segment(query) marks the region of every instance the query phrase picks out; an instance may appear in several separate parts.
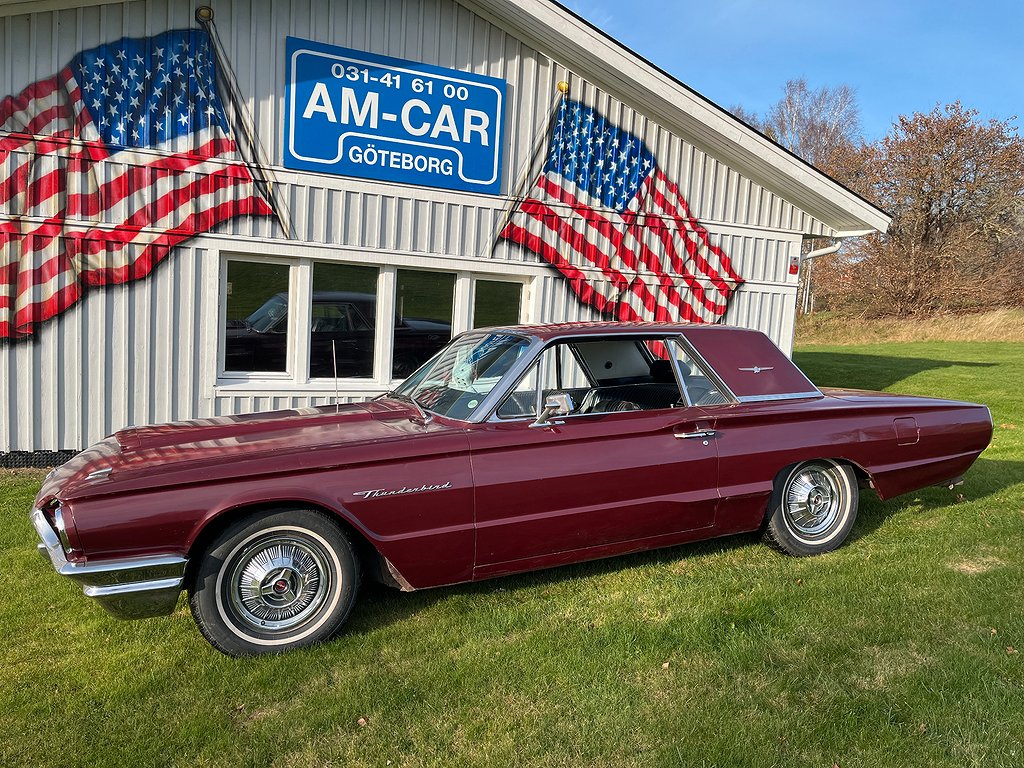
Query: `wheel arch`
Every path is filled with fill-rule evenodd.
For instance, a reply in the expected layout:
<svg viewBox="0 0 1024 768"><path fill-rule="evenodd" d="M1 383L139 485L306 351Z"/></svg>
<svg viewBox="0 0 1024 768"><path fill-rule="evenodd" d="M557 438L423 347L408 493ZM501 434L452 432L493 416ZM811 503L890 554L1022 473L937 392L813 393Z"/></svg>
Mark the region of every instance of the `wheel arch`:
<svg viewBox="0 0 1024 768"><path fill-rule="evenodd" d="M850 467L855 474L859 489L869 488L878 495L871 473L856 461L845 456L811 456L789 462L778 470L773 477L772 484L773 492L778 487L778 483L797 467L803 464L814 461L830 461ZM762 527L767 524L771 511L771 495L765 504L762 522Z"/></svg>
<svg viewBox="0 0 1024 768"><path fill-rule="evenodd" d="M386 559L380 552L367 534L345 514L322 503L300 498L284 498L266 501L241 502L224 508L206 517L193 531L187 554L188 559L183 582L186 589L190 589L202 555L222 532L237 521L256 514L280 510L306 509L320 512L328 516L337 523L349 538L364 573L378 577L382 573L387 573Z"/></svg>

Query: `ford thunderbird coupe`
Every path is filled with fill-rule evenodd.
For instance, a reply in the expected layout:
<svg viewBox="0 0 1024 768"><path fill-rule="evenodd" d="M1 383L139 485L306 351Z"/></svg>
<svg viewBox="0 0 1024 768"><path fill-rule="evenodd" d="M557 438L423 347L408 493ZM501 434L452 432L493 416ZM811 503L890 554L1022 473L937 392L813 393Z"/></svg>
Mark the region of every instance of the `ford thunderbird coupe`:
<svg viewBox="0 0 1024 768"><path fill-rule="evenodd" d="M761 332L721 326L625 323L590 323L480 329L459 335L391 392L363 403L224 417L125 429L84 451L48 476L30 513L45 558L117 618L140 618L171 613L185 590L197 625L210 644L231 656L278 652L325 641L340 630L354 605L361 579L375 578L405 591L436 587L745 532L761 531L766 542L795 557L825 553L840 545L854 527L860 489L870 488L883 499L932 485L956 485L992 438L992 417L984 405L865 391L818 388Z"/></svg>

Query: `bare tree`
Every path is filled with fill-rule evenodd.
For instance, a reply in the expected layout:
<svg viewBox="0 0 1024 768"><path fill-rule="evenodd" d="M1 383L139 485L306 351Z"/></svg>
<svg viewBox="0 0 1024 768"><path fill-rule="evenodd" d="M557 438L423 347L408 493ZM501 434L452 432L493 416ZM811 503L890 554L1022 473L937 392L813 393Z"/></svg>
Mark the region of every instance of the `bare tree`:
<svg viewBox="0 0 1024 768"><path fill-rule="evenodd" d="M756 130L763 131L763 127L759 116L754 112L738 104L729 107L728 112Z"/></svg>
<svg viewBox="0 0 1024 768"><path fill-rule="evenodd" d="M854 308L866 313L905 315L979 310L1014 303L1024 298L1024 282L1019 265L1024 245L1024 141L1009 121L981 120L977 112L957 103L899 119L887 136L875 144L861 146L845 158L846 176L840 178L893 214L893 221L887 234L864 239L831 265L826 289L830 306Z"/></svg>
<svg viewBox="0 0 1024 768"><path fill-rule="evenodd" d="M855 90L845 84L834 88L824 87L812 91L803 78L788 81L785 86L783 97L770 108L763 121L762 128L770 137L808 162L827 172L833 155L839 148L853 144L859 133L859 111Z"/></svg>

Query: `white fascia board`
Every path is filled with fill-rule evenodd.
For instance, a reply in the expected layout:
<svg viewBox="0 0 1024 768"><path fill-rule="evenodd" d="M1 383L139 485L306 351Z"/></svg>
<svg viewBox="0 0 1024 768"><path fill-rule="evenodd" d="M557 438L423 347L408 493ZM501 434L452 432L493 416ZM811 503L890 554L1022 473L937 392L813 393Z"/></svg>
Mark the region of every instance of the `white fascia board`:
<svg viewBox="0 0 1024 768"><path fill-rule="evenodd" d="M123 0L37 0L33 1L17 0L0 0L0 17L68 9L117 3L123 3Z"/></svg>
<svg viewBox="0 0 1024 768"><path fill-rule="evenodd" d="M888 215L707 100L558 5L545 0L457 0L462 5L506 29L562 64L668 127L676 130L703 150L837 231L865 229L886 232L891 219Z"/></svg>

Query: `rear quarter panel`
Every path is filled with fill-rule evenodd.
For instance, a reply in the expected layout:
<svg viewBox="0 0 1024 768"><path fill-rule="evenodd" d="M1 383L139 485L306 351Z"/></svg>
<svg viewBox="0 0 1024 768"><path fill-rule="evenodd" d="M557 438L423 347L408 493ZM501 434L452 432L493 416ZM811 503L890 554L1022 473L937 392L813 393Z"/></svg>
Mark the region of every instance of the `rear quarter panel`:
<svg viewBox="0 0 1024 768"><path fill-rule="evenodd" d="M720 458L720 523L753 530L762 524L776 477L787 465L818 458L844 459L865 471L879 496L884 499L962 476L989 442L993 430L987 408L972 404L912 397L858 394L850 397L826 396L818 399L723 405L703 409L714 422ZM920 433L917 443L900 446L895 425L896 418L914 418Z"/></svg>

